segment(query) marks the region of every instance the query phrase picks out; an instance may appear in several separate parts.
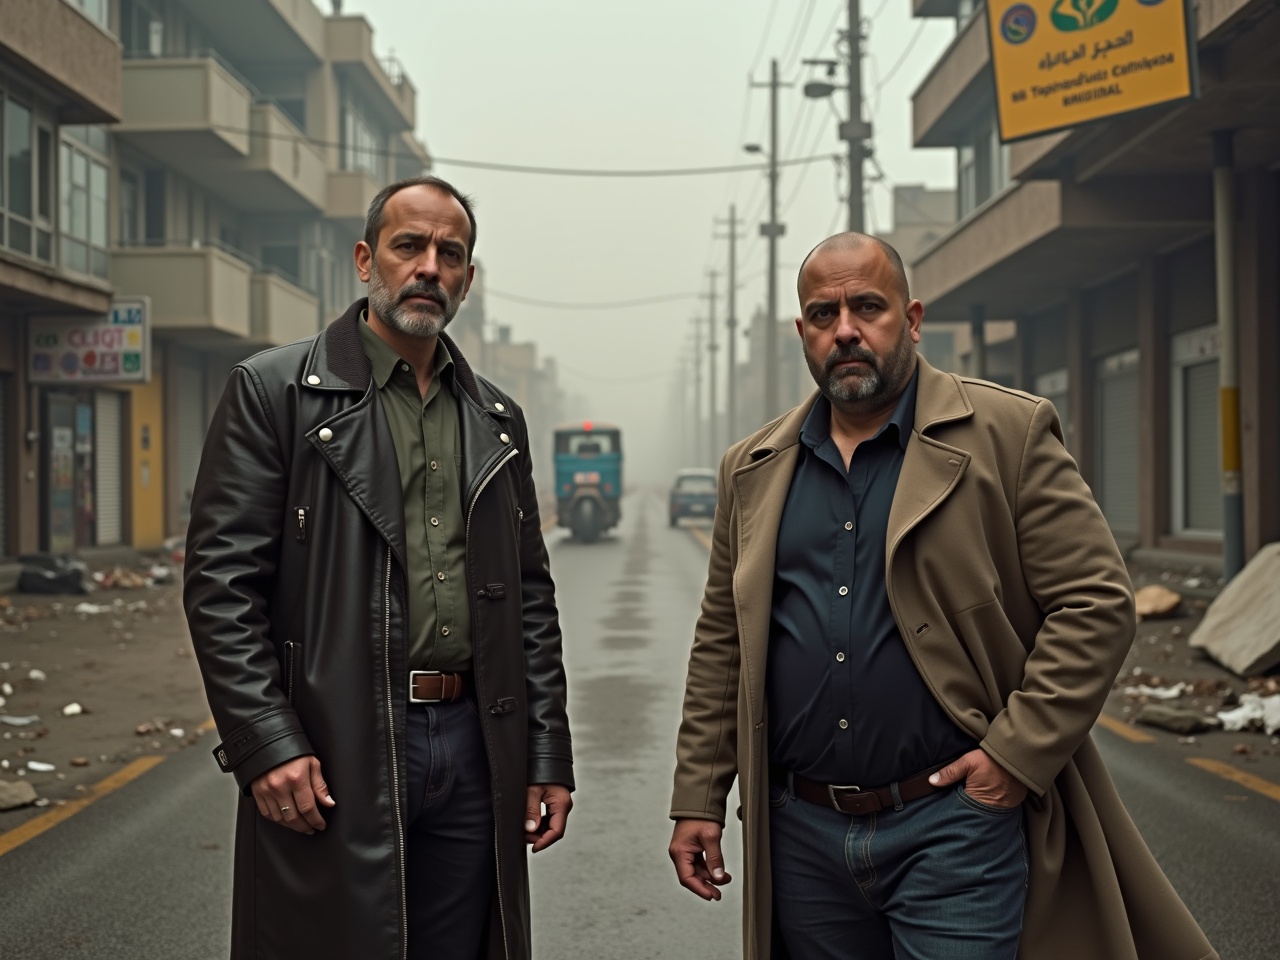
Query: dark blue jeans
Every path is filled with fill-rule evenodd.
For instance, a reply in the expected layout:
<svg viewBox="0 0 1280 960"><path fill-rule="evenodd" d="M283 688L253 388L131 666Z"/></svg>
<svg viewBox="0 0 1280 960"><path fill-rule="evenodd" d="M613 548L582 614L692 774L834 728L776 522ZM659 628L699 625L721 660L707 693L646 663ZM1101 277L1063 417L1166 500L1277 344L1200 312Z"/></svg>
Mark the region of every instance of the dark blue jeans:
<svg viewBox="0 0 1280 960"><path fill-rule="evenodd" d="M405 837L410 960L476 960L487 925L495 877L494 831L489 771L477 709L469 698L456 702L409 706L407 717L406 761L408 774Z"/></svg>
<svg viewBox="0 0 1280 960"><path fill-rule="evenodd" d="M792 960L1016 960L1026 894L1027 870L1021 808L1002 810L975 801L959 788L948 788L902 807L856 817L795 798L783 785L770 786L770 840L775 917Z"/></svg>

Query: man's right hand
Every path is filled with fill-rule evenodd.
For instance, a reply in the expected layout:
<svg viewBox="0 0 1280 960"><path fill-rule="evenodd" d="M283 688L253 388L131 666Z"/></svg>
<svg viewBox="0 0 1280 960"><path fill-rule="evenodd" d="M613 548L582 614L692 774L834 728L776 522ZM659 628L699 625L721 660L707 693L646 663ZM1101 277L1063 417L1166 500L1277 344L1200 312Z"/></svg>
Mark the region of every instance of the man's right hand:
<svg viewBox="0 0 1280 960"><path fill-rule="evenodd" d="M732 878L725 870L720 842L723 828L715 821L689 818L677 820L669 850L680 884L706 901L719 901L722 895L718 887L730 883Z"/></svg>
<svg viewBox="0 0 1280 960"><path fill-rule="evenodd" d="M321 774L320 762L313 754L296 758L273 768L253 781L251 791L259 811L263 816L297 832L309 835L325 829L326 823L319 811L319 804L331 808L336 805Z"/></svg>

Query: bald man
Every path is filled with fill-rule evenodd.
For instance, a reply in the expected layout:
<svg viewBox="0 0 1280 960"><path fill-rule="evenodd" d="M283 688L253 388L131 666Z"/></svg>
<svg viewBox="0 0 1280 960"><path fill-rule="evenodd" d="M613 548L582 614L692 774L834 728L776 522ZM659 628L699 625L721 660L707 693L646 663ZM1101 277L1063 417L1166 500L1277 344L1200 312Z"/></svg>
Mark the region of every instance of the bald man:
<svg viewBox="0 0 1280 960"><path fill-rule="evenodd" d="M722 462L708 581L690 659L671 813L676 825L669 851L682 886L710 901L730 882L720 845L729 789L738 777L746 866L744 956L749 960L1062 960L1081 957L1197 960L1215 956L1127 818L1088 735L1134 637L1132 586L1109 528L1066 450L1051 403L986 382L939 373L916 354L925 307L911 296L900 256L883 240L843 233L816 246L800 269L796 326L817 391L811 399L728 450Z"/></svg>

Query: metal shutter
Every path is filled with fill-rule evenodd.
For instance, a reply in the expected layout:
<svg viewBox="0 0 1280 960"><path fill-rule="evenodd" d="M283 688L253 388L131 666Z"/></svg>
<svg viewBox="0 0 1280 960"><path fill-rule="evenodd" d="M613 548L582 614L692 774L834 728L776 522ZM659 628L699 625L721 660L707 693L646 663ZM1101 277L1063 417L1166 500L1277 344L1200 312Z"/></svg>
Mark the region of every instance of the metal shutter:
<svg viewBox="0 0 1280 960"><path fill-rule="evenodd" d="M1218 404L1219 370L1218 360L1183 367L1180 372L1183 379L1183 428L1184 526L1189 530L1221 532L1223 524L1223 513L1218 430Z"/></svg>
<svg viewBox="0 0 1280 960"><path fill-rule="evenodd" d="M116 545L123 542L123 452L122 395L112 391L99 390L95 394L95 441L96 543L101 546Z"/></svg>
<svg viewBox="0 0 1280 960"><path fill-rule="evenodd" d="M7 555L9 551L7 520L10 506L7 487L8 465L7 461L8 445L7 419L8 415L7 402L8 378L0 375L0 556Z"/></svg>
<svg viewBox="0 0 1280 960"><path fill-rule="evenodd" d="M180 522L186 523L190 518L191 498L201 457L207 426L205 414L205 390L203 368L199 365L179 363L174 366L178 381L176 386L177 406L176 424L177 428L177 489Z"/></svg>
<svg viewBox="0 0 1280 960"><path fill-rule="evenodd" d="M1097 379L1096 407L1098 499L1112 530L1118 534L1136 535L1138 529L1139 499L1139 378L1136 366L1109 371L1101 364Z"/></svg>

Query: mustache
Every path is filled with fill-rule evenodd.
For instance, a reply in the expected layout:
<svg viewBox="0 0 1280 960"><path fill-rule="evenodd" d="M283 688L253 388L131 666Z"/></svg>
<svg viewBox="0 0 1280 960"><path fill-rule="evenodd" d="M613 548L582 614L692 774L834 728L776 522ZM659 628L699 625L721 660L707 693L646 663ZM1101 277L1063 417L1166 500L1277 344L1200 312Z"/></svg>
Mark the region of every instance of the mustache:
<svg viewBox="0 0 1280 960"><path fill-rule="evenodd" d="M874 353L867 349L853 344L843 346L837 345L828 355L824 362L824 370L827 374L831 373L838 364L854 361L861 361L867 363L874 371L879 372L880 368L878 361Z"/></svg>
<svg viewBox="0 0 1280 960"><path fill-rule="evenodd" d="M412 297L424 297L432 300L442 307L449 305L449 297L441 285L420 281L409 284L401 289L398 296L398 301L402 302Z"/></svg>

